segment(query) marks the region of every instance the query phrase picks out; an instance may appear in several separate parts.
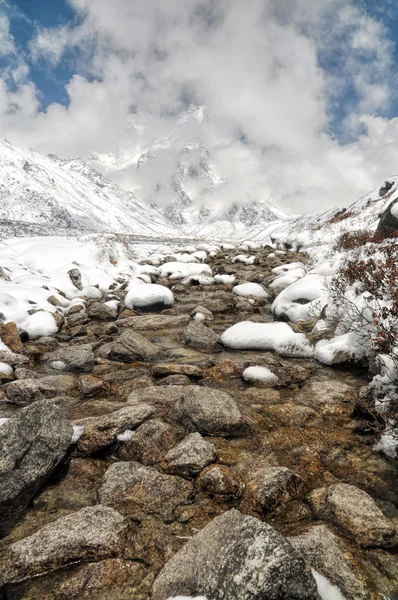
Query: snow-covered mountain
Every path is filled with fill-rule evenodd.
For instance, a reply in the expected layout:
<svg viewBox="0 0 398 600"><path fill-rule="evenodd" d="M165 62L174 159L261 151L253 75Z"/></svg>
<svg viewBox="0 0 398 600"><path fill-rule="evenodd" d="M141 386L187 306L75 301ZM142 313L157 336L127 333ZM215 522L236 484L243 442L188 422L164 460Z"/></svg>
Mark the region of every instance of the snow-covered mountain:
<svg viewBox="0 0 398 600"><path fill-rule="evenodd" d="M125 233L145 235L170 236L176 233L176 228L155 209L149 206L132 193L124 190L88 166L81 159L65 160L53 155L45 156L35 152L21 150L4 140L0 140L0 220L19 221L44 226L50 231L67 230Z"/></svg>

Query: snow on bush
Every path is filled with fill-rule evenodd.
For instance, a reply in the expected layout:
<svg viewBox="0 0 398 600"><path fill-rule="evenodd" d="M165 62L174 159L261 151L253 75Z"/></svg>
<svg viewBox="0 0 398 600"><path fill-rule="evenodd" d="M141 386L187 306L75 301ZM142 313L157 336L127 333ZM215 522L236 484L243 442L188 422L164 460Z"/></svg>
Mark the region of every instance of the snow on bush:
<svg viewBox="0 0 398 600"><path fill-rule="evenodd" d="M304 334L300 333L295 333L287 323L270 322L272 323L255 323L247 321L238 323L226 330L221 337L221 341L224 347L241 350L272 350L285 356L312 357L314 352L314 348Z"/></svg>
<svg viewBox="0 0 398 600"><path fill-rule="evenodd" d="M268 294L260 284L254 283L243 283L245 284L238 285L233 288L233 293L239 296L246 297L268 298Z"/></svg>
<svg viewBox="0 0 398 600"><path fill-rule="evenodd" d="M125 305L130 309L147 309L158 306L164 307L171 306L174 302L174 297L172 291L165 287L157 284L143 284L139 285L134 285L125 298Z"/></svg>
<svg viewBox="0 0 398 600"><path fill-rule="evenodd" d="M274 374L271 370L265 367L259 366L253 366L245 369L242 374L243 379L250 382L254 382L259 381L271 385L277 384L279 380L278 376Z"/></svg>

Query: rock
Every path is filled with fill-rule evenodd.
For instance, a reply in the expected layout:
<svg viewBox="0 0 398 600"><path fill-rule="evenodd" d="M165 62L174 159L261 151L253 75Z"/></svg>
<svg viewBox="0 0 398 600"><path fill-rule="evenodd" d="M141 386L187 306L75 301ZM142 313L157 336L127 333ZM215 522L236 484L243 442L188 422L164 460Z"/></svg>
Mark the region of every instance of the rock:
<svg viewBox="0 0 398 600"><path fill-rule="evenodd" d="M125 538L127 523L123 516L111 508L104 506L97 506L84 508L75 513L64 516L46 525L36 533L13 544L9 547L5 572L5 578L7 582L21 580L54 571L84 560L98 560L114 556L122 551L125 544Z"/></svg>
<svg viewBox="0 0 398 600"><path fill-rule="evenodd" d="M234 474L230 469L222 465L216 465L205 468L199 476L197 483L198 490L212 497L216 497L217 500L222 502L226 500L236 500L240 498L244 491L244 485Z"/></svg>
<svg viewBox="0 0 398 600"><path fill-rule="evenodd" d="M70 270L69 269L68 274L74 286L79 290L83 290L82 277L80 271L76 268L74 268Z"/></svg>
<svg viewBox="0 0 398 600"><path fill-rule="evenodd" d="M44 397L52 397L62 395L68 395L75 388L76 384L76 380L72 375L62 374L63 375L50 376L44 377L38 380L40 390Z"/></svg>
<svg viewBox="0 0 398 600"><path fill-rule="evenodd" d="M118 327L128 327L135 331L160 330L184 327L191 321L189 315L170 316L161 314L163 315L146 315L130 317L121 319L119 318L117 322Z"/></svg>
<svg viewBox="0 0 398 600"><path fill-rule="evenodd" d="M3 362L13 367L22 366L27 364L30 362L28 357L23 355L3 350L0 350L0 362Z"/></svg>
<svg viewBox="0 0 398 600"><path fill-rule="evenodd" d="M183 344L198 350L206 352L212 352L221 351L221 346L219 343L219 336L210 329L198 321L192 321L184 331L182 340Z"/></svg>
<svg viewBox="0 0 398 600"><path fill-rule="evenodd" d="M17 367L14 372L15 378L19 380L28 379L33 379L37 378L37 374L35 371L21 367Z"/></svg>
<svg viewBox="0 0 398 600"><path fill-rule="evenodd" d="M340 483L332 485L327 488L317 488L310 494L309 499L316 517L331 521L363 547L388 545L388 541L395 535L395 527L391 521L385 517L374 501L367 493L352 485Z"/></svg>
<svg viewBox="0 0 398 600"><path fill-rule="evenodd" d="M0 535L9 530L21 515L29 502L39 488L43 485L57 465L61 462L71 442L73 431L62 410L48 400L36 402L21 410L0 427L0 446L2 450L0 456Z"/></svg>
<svg viewBox="0 0 398 600"><path fill-rule="evenodd" d="M319 600L316 584L310 570L291 544L270 526L253 517L245 516L235 510L230 510L212 521L184 545L182 549L173 556L161 571L153 586L152 600L166 600L171 597L204 595L212 600L261 600L265 599L304 600Z"/></svg>
<svg viewBox="0 0 398 600"><path fill-rule="evenodd" d="M125 303L126 307L132 310L144 311L148 312L153 311L160 311L174 304L174 297L172 292L168 287L157 284L141 284L132 286L125 298Z"/></svg>
<svg viewBox="0 0 398 600"><path fill-rule="evenodd" d="M185 375L190 377L194 377L201 378L203 375L203 371L199 366L192 365L162 363L154 365L152 369L152 373L154 377L162 377L179 374Z"/></svg>
<svg viewBox="0 0 398 600"><path fill-rule="evenodd" d="M169 376L164 378L159 381L158 384L163 386L172 385L184 386L191 385L191 380L185 375L171 375Z"/></svg>
<svg viewBox="0 0 398 600"><path fill-rule="evenodd" d="M19 380L13 381L4 385L3 389L9 402L19 405L24 406L41 399L43 397L38 380L34 379L27 379L23 380Z"/></svg>
<svg viewBox="0 0 398 600"><path fill-rule="evenodd" d="M92 454L103 449L117 441L117 436L128 430L134 429L153 414L154 408L150 405L141 403L134 406L127 406L110 414L78 420L76 424L84 427L84 431L77 443L78 451L84 454Z"/></svg>
<svg viewBox="0 0 398 600"><path fill-rule="evenodd" d="M75 371L90 372L94 364L94 354L90 344L85 344L62 348L46 355L45 360L50 363L52 368L68 371Z"/></svg>
<svg viewBox="0 0 398 600"><path fill-rule="evenodd" d="M99 501L105 505L114 507L122 513L134 519L141 520L148 515L155 515L167 521L172 520L174 511L180 504L186 504L193 490L191 484L179 477L161 474L155 468L143 466L136 462L121 462L113 464L107 471L98 493Z"/></svg>
<svg viewBox="0 0 398 600"><path fill-rule="evenodd" d="M368 591L364 578L358 565L348 550L338 538L324 525L318 525L312 527L304 533L288 539L309 565L324 576L334 585L340 589L344 597L348 600L370 600L371 597Z"/></svg>
<svg viewBox="0 0 398 600"><path fill-rule="evenodd" d="M200 305L199 305L195 307L195 308L191 313L191 317L196 320L198 320L202 322L210 322L214 320L214 316L212 312L206 308Z"/></svg>
<svg viewBox="0 0 398 600"><path fill-rule="evenodd" d="M80 392L83 396L90 397L94 396L100 393L104 392L109 388L109 384L103 380L99 378L95 377L91 375L83 375L79 377L78 384Z"/></svg>
<svg viewBox="0 0 398 600"><path fill-rule="evenodd" d="M243 364L244 369L251 366L262 366L268 368L278 377L278 381L276 385L280 387L287 386L293 383L299 383L306 380L310 377L310 371L304 367L290 360L285 360L271 353L265 352L254 358L254 360L248 361Z"/></svg>
<svg viewBox="0 0 398 600"><path fill-rule="evenodd" d="M381 215L375 234L376 239L395 238L398 234L398 219L396 215L397 211L397 204L398 200L396 199L390 203Z"/></svg>
<svg viewBox="0 0 398 600"><path fill-rule="evenodd" d="M205 371L205 377L210 379L217 383L221 384L226 383L230 385L232 377L241 378L241 369L235 362L230 359L226 359L219 362Z"/></svg>
<svg viewBox="0 0 398 600"><path fill-rule="evenodd" d="M198 386L181 386L171 385L161 386L149 387L139 391L134 391L128 396L127 403L129 405L135 405L143 402L154 405L174 405L184 394L187 390Z"/></svg>
<svg viewBox="0 0 398 600"><path fill-rule="evenodd" d="M175 428L157 419L145 421L134 433L131 438L125 441L121 441L115 455L122 460L128 460L137 461L143 464L148 465L158 462L175 444L178 440L178 433Z"/></svg>
<svg viewBox="0 0 398 600"><path fill-rule="evenodd" d="M0 322L0 338L3 343L13 352L17 353L23 350L23 345L20 338L16 324L14 322L10 322L5 324Z"/></svg>
<svg viewBox="0 0 398 600"><path fill-rule="evenodd" d="M243 417L237 405L231 396L225 392L206 387L192 386L187 386L182 388L183 391L175 407L176 413L183 423L204 435L219 436L234 436L244 434L248 429L248 423Z"/></svg>
<svg viewBox="0 0 398 600"><path fill-rule="evenodd" d="M117 311L104 304L100 302L95 302L87 308L87 314L90 319L104 321L111 321L116 319L117 315Z"/></svg>
<svg viewBox="0 0 398 600"><path fill-rule="evenodd" d="M306 427L307 425L316 426L321 426L322 420L321 416L314 410L306 406L298 405L291 403L279 403L281 402L263 406L261 412L269 418L269 422L275 425L290 427Z"/></svg>
<svg viewBox="0 0 398 600"><path fill-rule="evenodd" d="M339 381L325 378L326 379L312 380L301 388L301 389L295 397L295 403L308 406L326 416L349 416L352 414L358 394L355 388Z"/></svg>
<svg viewBox="0 0 398 600"><path fill-rule="evenodd" d="M270 467L258 469L247 483L244 500L242 506L242 510L253 510L258 513L272 513L276 512L278 508L299 497L303 490L303 480L290 469L283 467Z"/></svg>
<svg viewBox="0 0 398 600"><path fill-rule="evenodd" d="M126 330L113 342L106 344L99 349L99 356L103 358L123 362L147 361L154 360L159 356L160 352L158 348L148 340L140 334L130 330Z"/></svg>
<svg viewBox="0 0 398 600"><path fill-rule="evenodd" d="M198 474L208 465L216 460L217 454L215 446L207 441L198 433L192 433L185 438L180 444L167 452L161 464L162 468L168 473L185 477L192 477Z"/></svg>

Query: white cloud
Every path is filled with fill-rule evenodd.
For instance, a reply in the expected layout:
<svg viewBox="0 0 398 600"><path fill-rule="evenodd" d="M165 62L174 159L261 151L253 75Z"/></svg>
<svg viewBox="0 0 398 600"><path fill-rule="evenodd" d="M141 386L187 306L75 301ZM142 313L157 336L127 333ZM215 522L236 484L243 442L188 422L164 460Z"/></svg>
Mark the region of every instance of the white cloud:
<svg viewBox="0 0 398 600"><path fill-rule="evenodd" d="M5 136L16 144L68 156L117 153L118 161L108 156L108 169L115 179L146 197L166 204L171 198L170 185L184 144L199 137L210 154L209 163L227 183L208 193L199 182L195 191L209 202L225 204L276 195L295 212L348 203L396 171L397 157L398 122L380 117L392 101L395 79L391 41L382 23L368 16L354 0L247 0L192 0L188 3L175 0L131 0L69 0L80 16L78 25L39 30L30 47L31 59L55 65L65 59L73 60L76 72L66 88L70 101L68 108L54 103L43 113L38 112L37 93L21 58L21 72L10 88L5 72L0 90L0 125ZM178 131L178 138L147 164L135 169L134 159L156 141L160 147L163 139ZM177 118L191 105L206 105L210 119L201 124L192 117L181 127ZM342 145L329 134L330 118L338 111L351 144ZM14 52L7 25L0 20L0 39ZM340 104L343 98L348 111L344 112Z"/></svg>

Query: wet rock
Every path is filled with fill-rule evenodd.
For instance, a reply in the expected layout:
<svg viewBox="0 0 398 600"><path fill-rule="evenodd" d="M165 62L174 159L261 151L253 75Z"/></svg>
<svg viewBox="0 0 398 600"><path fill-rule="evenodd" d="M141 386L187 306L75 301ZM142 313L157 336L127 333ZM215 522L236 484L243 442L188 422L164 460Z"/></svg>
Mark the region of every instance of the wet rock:
<svg viewBox="0 0 398 600"><path fill-rule="evenodd" d="M262 413L268 417L270 423L275 426L276 425L288 427L305 427L308 425L314 426L321 425L322 419L318 413L309 407L290 403L272 403L272 404L262 407Z"/></svg>
<svg viewBox="0 0 398 600"><path fill-rule="evenodd" d="M104 321L111 321L117 318L117 311L104 304L100 302L96 302L92 304L87 308L87 314L90 319Z"/></svg>
<svg viewBox="0 0 398 600"><path fill-rule="evenodd" d="M210 378L214 382L223 384L224 383L231 384L231 378L240 378L242 370L235 362L229 359L227 359L219 362L205 371L204 375L206 378Z"/></svg>
<svg viewBox="0 0 398 600"><path fill-rule="evenodd" d="M215 465L204 468L197 481L197 486L199 491L217 499L217 501L236 500L240 498L244 491L244 485L234 473L228 468L222 465Z"/></svg>
<svg viewBox="0 0 398 600"><path fill-rule="evenodd" d="M134 429L153 414L154 408L150 405L141 403L134 406L127 406L110 414L100 416L77 420L75 424L84 427L83 433L77 443L78 451L84 454L93 454L103 449L117 441L117 436L128 430Z"/></svg>
<svg viewBox="0 0 398 600"><path fill-rule="evenodd" d="M153 366L152 371L153 376L158 377L162 377L179 374L185 375L190 377L194 377L201 378L203 375L203 370L199 367L194 365L174 364L164 363L162 364L157 364Z"/></svg>
<svg viewBox="0 0 398 600"><path fill-rule="evenodd" d="M319 380L312 380L303 387L295 397L295 402L310 407L324 415L329 416L350 416L353 411L358 394L354 388L338 380L328 379L324 378Z"/></svg>
<svg viewBox="0 0 398 600"><path fill-rule="evenodd" d="M0 427L0 446L2 450L0 456L0 535L9 530L24 511L28 503L63 458L71 442L73 431L64 414L63 410L54 405L51 401L36 402L20 411Z"/></svg>
<svg viewBox="0 0 398 600"><path fill-rule="evenodd" d="M153 419L145 422L136 429L130 438L124 441L120 441L119 446L115 454L119 459L124 460L137 461L143 464L148 465L153 464L161 460L165 453L177 443L179 436L179 432L172 426L157 419Z"/></svg>
<svg viewBox="0 0 398 600"><path fill-rule="evenodd" d="M50 398L51 397L70 394L76 385L76 379L71 375L62 374L64 375L59 375L43 377L38 380L40 390L44 397Z"/></svg>
<svg viewBox="0 0 398 600"><path fill-rule="evenodd" d="M191 385L191 380L185 375L171 375L169 376L164 378L159 381L159 385L165 386L170 385L175 385L182 386Z"/></svg>
<svg viewBox="0 0 398 600"><path fill-rule="evenodd" d="M100 348L98 353L100 357L123 362L146 361L154 360L159 357L160 352L158 348L148 340L140 334L130 330L126 330L118 337L116 341L106 344Z"/></svg>
<svg viewBox="0 0 398 600"><path fill-rule="evenodd" d="M5 345L13 352L17 353L23 350L23 345L20 338L16 324L14 322L10 322L5 324L0 322L0 338Z"/></svg>
<svg viewBox="0 0 398 600"><path fill-rule="evenodd" d="M78 383L79 389L82 395L88 397L92 397L105 391L109 388L109 384L108 384L103 380L98 378L91 375L83 375L79 377Z"/></svg>
<svg viewBox="0 0 398 600"><path fill-rule="evenodd" d="M168 451L161 464L163 470L170 474L178 475L186 477L192 477L198 474L208 465L216 460L217 454L215 446L206 440L198 433L194 433L189 435L177 446Z"/></svg>
<svg viewBox="0 0 398 600"><path fill-rule="evenodd" d="M244 600L261 600L265 598L292 600L319 600L316 584L308 567L290 543L271 527L257 519L243 515L234 509L216 518L190 540L165 566L154 583L152 600L162 600L181 595L194 597L200 594L215 600L235 599Z"/></svg>
<svg viewBox="0 0 398 600"><path fill-rule="evenodd" d="M260 514L265 513L275 513L282 506L299 497L303 490L303 480L290 469L283 467L272 467L266 468L258 469L246 484L245 496L242 505L242 510L254 511Z"/></svg>
<svg viewBox="0 0 398 600"><path fill-rule="evenodd" d="M45 356L45 360L49 363L52 368L68 371L75 371L90 372L94 364L94 356L92 348L90 344L89 344L60 348L54 352L50 353Z"/></svg>
<svg viewBox="0 0 398 600"><path fill-rule="evenodd" d="M119 318L117 322L118 327L127 327L137 331L157 330L177 328L186 326L191 319L188 315L171 316L167 315L143 315L141 316L130 317L122 319Z"/></svg>
<svg viewBox="0 0 398 600"><path fill-rule="evenodd" d="M112 598L124 591L129 594L134 593L136 588L144 578L146 573L146 569L142 564L118 558L113 558L102 561L91 563L82 566L77 573L70 574L56 589L56 600L98 600L108 598Z"/></svg>
<svg viewBox="0 0 398 600"><path fill-rule="evenodd" d="M210 352L221 351L221 347L219 343L219 336L210 329L201 323L193 320L184 331L182 341L186 345L200 351Z"/></svg>
<svg viewBox="0 0 398 600"><path fill-rule="evenodd" d="M241 435L248 431L248 424L242 415L237 405L231 396L224 392L207 387L191 386L182 387L183 391L175 407L176 413L178 417L183 423L204 435L221 436L230 436Z"/></svg>
<svg viewBox="0 0 398 600"><path fill-rule="evenodd" d="M385 546L394 535L396 531L392 522L385 517L374 501L367 493L352 485L340 483L332 485L327 488L318 488L310 494L309 499L315 515L319 518L332 521L359 544L364 547L375 546Z"/></svg>
<svg viewBox="0 0 398 600"><path fill-rule="evenodd" d="M18 380L8 383L3 386L3 390L5 393L8 401L14 404L25 406L42 398L43 396L41 391L39 382L35 379L27 379L23 380Z"/></svg>
<svg viewBox="0 0 398 600"><path fill-rule="evenodd" d="M85 560L98 560L114 556L123 551L127 523L123 516L111 508L104 506L97 506L84 508L75 513L64 516L45 526L36 533L11 545L7 551L5 575L6 582L29 578L62 568L68 565Z"/></svg>
<svg viewBox="0 0 398 600"><path fill-rule="evenodd" d="M98 494L101 504L114 507L122 513L140 521L148 515L155 515L165 520L172 520L174 511L180 504L186 504L193 490L191 484L179 477L161 474L155 468L143 466L136 462L120 462L112 465L105 474L104 480Z"/></svg>
<svg viewBox="0 0 398 600"><path fill-rule="evenodd" d="M338 587L347 600L370 600L371 596L367 589L366 582L358 565L351 554L340 539L336 536L324 525L319 525L312 527L305 532L297 536L288 538L291 543L310 566L325 577L334 585Z"/></svg>

